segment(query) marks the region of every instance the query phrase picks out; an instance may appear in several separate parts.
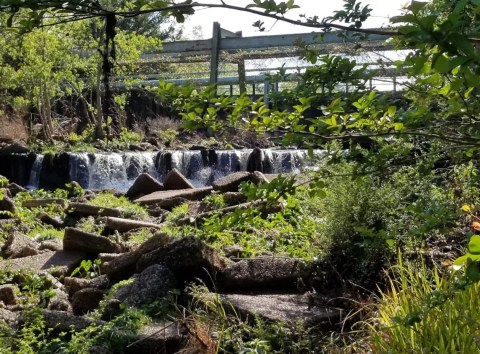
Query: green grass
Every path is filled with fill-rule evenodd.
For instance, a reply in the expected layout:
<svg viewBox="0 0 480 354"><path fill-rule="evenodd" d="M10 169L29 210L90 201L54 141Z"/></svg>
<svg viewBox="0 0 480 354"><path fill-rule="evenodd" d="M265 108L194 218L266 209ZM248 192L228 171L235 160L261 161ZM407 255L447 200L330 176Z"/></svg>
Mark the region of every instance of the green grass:
<svg viewBox="0 0 480 354"><path fill-rule="evenodd" d="M375 307L375 316L368 322L369 336L368 345L373 353L388 353L392 354L417 353L437 353L441 354L458 353L480 353L480 314L478 310L480 306L480 283L466 285L458 275L446 272L442 275L439 269L429 270L425 265L416 266L399 262L389 277L389 283L388 290L380 292L379 302Z"/></svg>
<svg viewBox="0 0 480 354"><path fill-rule="evenodd" d="M91 201L90 199L90 204L102 207L109 208L118 208L123 210L125 217L129 217L137 219L147 219L148 215L147 211L141 206L132 202L125 197L117 197L112 194L108 192L104 192L97 194Z"/></svg>

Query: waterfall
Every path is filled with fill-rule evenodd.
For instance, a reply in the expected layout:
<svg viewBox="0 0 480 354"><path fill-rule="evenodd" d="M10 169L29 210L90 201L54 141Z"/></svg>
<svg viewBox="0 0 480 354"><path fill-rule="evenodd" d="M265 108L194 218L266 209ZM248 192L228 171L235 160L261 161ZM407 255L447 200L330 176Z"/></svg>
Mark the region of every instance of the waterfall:
<svg viewBox="0 0 480 354"><path fill-rule="evenodd" d="M42 155L37 155L31 169L29 178L28 183L26 187L29 189L37 189L39 185L40 175L44 156Z"/></svg>
<svg viewBox="0 0 480 354"><path fill-rule="evenodd" d="M85 189L113 189L124 192L129 188L140 174L145 172L162 182L167 174L171 169L176 168L184 175L197 187L211 185L213 181L234 172L257 169L267 174L296 173L306 170L314 170L318 163L310 158L307 150L279 150L275 149L251 150L205 150L179 151L141 152L109 153L72 153L67 156L67 164L63 163L65 155L45 158L41 155L36 156L29 177L28 188L55 188L71 181L76 181ZM313 150L313 156L320 159L325 151L319 150ZM48 185L48 181L55 181L53 187ZM45 172L49 175L40 178Z"/></svg>
<svg viewBox="0 0 480 354"><path fill-rule="evenodd" d="M157 172L155 166L156 153L149 152L147 153L125 152L127 153L81 153L71 154L70 161L70 179L78 182L82 187L92 189L115 189L121 191L126 191L140 174L146 172L158 179Z"/></svg>

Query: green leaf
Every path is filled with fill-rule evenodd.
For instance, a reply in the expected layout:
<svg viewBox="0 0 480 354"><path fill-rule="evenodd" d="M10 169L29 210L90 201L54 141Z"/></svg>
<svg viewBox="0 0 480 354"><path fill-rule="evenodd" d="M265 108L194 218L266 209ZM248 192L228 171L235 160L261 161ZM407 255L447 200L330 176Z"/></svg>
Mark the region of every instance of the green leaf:
<svg viewBox="0 0 480 354"><path fill-rule="evenodd" d="M410 11L412 11L412 13L416 15L417 14L428 4L428 2L412 1L409 7Z"/></svg>
<svg viewBox="0 0 480 354"><path fill-rule="evenodd" d="M472 281L476 282L480 281L480 263L478 262L473 262L469 264L468 265L465 272L466 276Z"/></svg>
<svg viewBox="0 0 480 354"><path fill-rule="evenodd" d="M442 54L441 54L436 57L436 60L433 61L433 68L439 72L442 73L448 73L450 68L449 61L447 57Z"/></svg>
<svg viewBox="0 0 480 354"><path fill-rule="evenodd" d="M470 239L468 246L468 249L471 254L476 255L480 255L480 235L473 235Z"/></svg>

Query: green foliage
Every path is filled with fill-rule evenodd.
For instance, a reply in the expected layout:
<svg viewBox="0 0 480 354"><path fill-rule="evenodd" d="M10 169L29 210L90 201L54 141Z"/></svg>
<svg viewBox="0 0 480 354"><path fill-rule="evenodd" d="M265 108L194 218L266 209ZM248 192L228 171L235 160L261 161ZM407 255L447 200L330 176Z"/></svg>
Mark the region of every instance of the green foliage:
<svg viewBox="0 0 480 354"><path fill-rule="evenodd" d="M71 276L79 275L81 277L91 279L89 278L94 278L100 276L101 274L100 268L101 264L101 260L97 259L93 260L95 261L89 260L82 260L81 264L76 268L72 271Z"/></svg>
<svg viewBox="0 0 480 354"><path fill-rule="evenodd" d="M141 206L137 204L132 202L123 196L117 197L111 193L107 192L102 192L95 195L93 199L89 201L92 205L101 206L99 207L117 208L122 209L125 217L130 217L138 219L147 219L148 215L147 211Z"/></svg>
<svg viewBox="0 0 480 354"><path fill-rule="evenodd" d="M189 287L189 292L193 298L195 309L191 316L193 321L202 325L213 333L217 332L221 334L218 339L217 348L218 352L247 353L299 353L314 352L322 346L320 337L313 328L308 330L301 321L292 324L269 322L253 315L243 319L236 313L232 306L222 301L218 294L210 293L206 287L198 285Z"/></svg>
<svg viewBox="0 0 480 354"><path fill-rule="evenodd" d="M403 353L476 353L479 349L477 339L480 318L477 316L479 283L468 286L454 274L435 269L431 272L424 264L420 266L401 263L393 269L389 280L388 291L381 291L378 305L375 305L375 313L369 325L369 347L374 352Z"/></svg>

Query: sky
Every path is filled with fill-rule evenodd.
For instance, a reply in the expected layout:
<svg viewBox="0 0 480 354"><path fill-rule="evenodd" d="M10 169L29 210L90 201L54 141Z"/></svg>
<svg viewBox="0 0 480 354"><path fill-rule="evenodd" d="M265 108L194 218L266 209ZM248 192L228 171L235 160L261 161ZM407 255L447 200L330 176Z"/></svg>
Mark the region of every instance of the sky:
<svg viewBox="0 0 480 354"><path fill-rule="evenodd" d="M256 15L235 11L223 9L203 9L199 8L194 15L189 17L185 24L185 34L187 38L192 39L211 38L212 26L215 21L220 23L221 27L233 32L242 31L244 37L248 36L281 34L311 32L312 28L306 27L298 26L266 19ZM363 28L373 28L388 24L389 18L400 14L402 7L410 1L406 0L363 0L362 4L369 4L373 10L370 19L364 24ZM322 18L333 14L333 11L342 9L343 4L343 0L295 0L295 3L301 7L288 13L288 17L294 19L298 19L301 14L312 16L316 15ZM225 0L225 2L236 6L245 6L253 2L253 0ZM252 23L260 19L265 22L266 32L260 32L252 26ZM212 0L203 2L208 3L220 3L220 0ZM198 29L201 25L201 31L195 31L195 27Z"/></svg>

